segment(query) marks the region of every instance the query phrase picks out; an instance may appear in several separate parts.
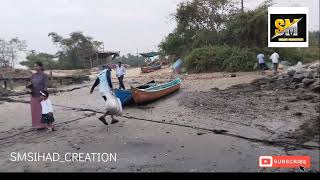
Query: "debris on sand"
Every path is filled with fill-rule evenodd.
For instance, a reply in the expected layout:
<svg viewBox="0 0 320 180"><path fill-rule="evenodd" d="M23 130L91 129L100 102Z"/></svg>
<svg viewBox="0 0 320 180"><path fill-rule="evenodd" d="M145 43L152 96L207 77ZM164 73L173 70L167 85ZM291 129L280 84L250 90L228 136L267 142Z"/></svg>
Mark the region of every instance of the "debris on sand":
<svg viewBox="0 0 320 180"><path fill-rule="evenodd" d="M297 112L292 115L297 116L302 116L304 114L300 112Z"/></svg>
<svg viewBox="0 0 320 180"><path fill-rule="evenodd" d="M248 84L239 84L226 89L214 89L204 92L188 92L185 97L178 100L179 104L191 109L198 114L208 114L214 122L219 121L226 123L231 123L235 125L232 129L239 129L241 133L247 134L242 128L255 127L257 131L263 131L252 136L269 136L274 140L284 138L284 141L293 141L306 142L302 140L310 140L315 142L319 142L319 131L312 131L312 133L306 132L307 127L300 126L301 124L308 125L308 127L316 126L319 122L319 113L317 109L318 102L320 101L320 81L320 65L304 65L298 67L290 68L284 73L274 76L267 76L255 80ZM289 126L286 128L279 128L284 125ZM296 129L293 131L289 133L289 129ZM216 132L224 134L224 132Z"/></svg>
<svg viewBox="0 0 320 180"><path fill-rule="evenodd" d="M284 108L284 110L289 110L289 106L288 108L287 104Z"/></svg>
<svg viewBox="0 0 320 180"><path fill-rule="evenodd" d="M200 135L198 136L203 135L207 133L198 132L197 135Z"/></svg>

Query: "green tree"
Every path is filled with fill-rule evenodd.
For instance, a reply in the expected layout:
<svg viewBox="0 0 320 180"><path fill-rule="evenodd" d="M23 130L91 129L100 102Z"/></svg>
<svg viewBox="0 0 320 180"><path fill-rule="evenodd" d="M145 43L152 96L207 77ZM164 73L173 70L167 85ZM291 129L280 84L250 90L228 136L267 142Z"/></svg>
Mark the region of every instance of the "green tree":
<svg viewBox="0 0 320 180"><path fill-rule="evenodd" d="M238 12L238 8L235 5L231 0L195 0L183 2L178 5L176 14L174 14L175 21L177 22L177 26L174 31L167 36L160 44L159 46L161 53L167 55L184 56L190 51L194 48L197 48L215 44L220 44L217 42L221 42L220 38L219 33L224 30L226 26L226 22L230 19L230 14Z"/></svg>
<svg viewBox="0 0 320 180"><path fill-rule="evenodd" d="M226 22L226 28L221 34L224 43L232 46L247 47L265 48L268 44L268 7L272 5L272 1L268 0L263 3L258 7L256 9L247 11L242 13L237 13L230 15L229 21Z"/></svg>
<svg viewBox="0 0 320 180"><path fill-rule="evenodd" d="M98 51L102 43L103 42L96 41L92 38L88 36L84 36L82 32L72 32L68 38L64 38L56 33L52 32L47 35L52 38L53 43L57 46L58 50L58 51L55 56L57 57L61 67L64 69L77 69L90 68L89 66L85 66L85 63L83 63L83 60L85 60L90 56Z"/></svg>
<svg viewBox="0 0 320 180"><path fill-rule="evenodd" d="M38 62L42 62L46 70L47 69L51 70L54 69L60 69L58 61L54 60L54 56L50 54L44 53L32 53L28 55L27 55L26 59L28 60L21 62L20 63L20 64L26 66L31 69L37 61Z"/></svg>

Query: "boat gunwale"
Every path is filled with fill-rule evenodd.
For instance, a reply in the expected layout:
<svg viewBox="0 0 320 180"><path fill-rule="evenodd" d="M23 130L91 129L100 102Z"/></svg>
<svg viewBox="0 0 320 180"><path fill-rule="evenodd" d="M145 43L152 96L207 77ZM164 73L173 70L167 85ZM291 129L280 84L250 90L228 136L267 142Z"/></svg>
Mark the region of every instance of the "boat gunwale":
<svg viewBox="0 0 320 180"><path fill-rule="evenodd" d="M167 82L168 83L175 81L180 81L176 83L164 88L156 90L140 89L136 88L132 86L131 87L132 90L144 92L149 93L157 92L161 91L174 87L178 85L181 85L182 81L180 78L177 78L177 79ZM166 84L165 82L164 84L158 85L160 86Z"/></svg>

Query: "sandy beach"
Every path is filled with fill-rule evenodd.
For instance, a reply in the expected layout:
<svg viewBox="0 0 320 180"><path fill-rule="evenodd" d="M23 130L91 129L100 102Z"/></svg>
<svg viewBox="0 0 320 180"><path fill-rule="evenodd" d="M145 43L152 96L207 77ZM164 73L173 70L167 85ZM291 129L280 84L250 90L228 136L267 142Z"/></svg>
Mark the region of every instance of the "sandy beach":
<svg viewBox="0 0 320 180"><path fill-rule="evenodd" d="M300 169L263 169L258 167L258 156L287 155L307 155L311 157L312 163L310 171L319 172L319 135L313 135L306 125L319 122L313 120L319 118L317 101L311 99L292 102L287 102L290 98L298 96L298 92L279 88L275 86L260 88L252 82L259 78L272 76L261 74L257 72L247 72L235 73L237 77L231 77L231 73L214 73L174 75L168 66L162 69L148 74L141 74L139 68L129 68L124 82L127 88L155 80L160 83L179 77L184 80L180 90L160 100L141 106L132 105L124 108L123 117L116 117L121 121L117 124L105 126L97 119L103 111L104 103L97 89L91 96L89 92L94 80L77 85L68 86L59 88L68 90L77 87L75 90L54 94L50 97L54 105L57 131L50 133L43 131L32 131L29 100L29 95L12 96L8 97L16 102L0 101L0 171L5 172L152 172L275 172L298 172ZM116 153L117 162L81 162L75 160L71 162L52 162L48 161L32 162L20 162L11 160L11 152L46 152L63 154L68 153ZM118 86L117 79L113 77L114 86ZM91 79L96 75L92 72ZM112 71L112 77L116 76Z"/></svg>

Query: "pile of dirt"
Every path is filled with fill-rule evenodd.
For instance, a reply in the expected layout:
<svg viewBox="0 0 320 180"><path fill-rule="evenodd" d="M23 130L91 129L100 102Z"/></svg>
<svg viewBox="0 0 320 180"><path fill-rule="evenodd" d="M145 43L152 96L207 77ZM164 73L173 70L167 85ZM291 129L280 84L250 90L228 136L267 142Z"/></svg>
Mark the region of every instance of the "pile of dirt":
<svg viewBox="0 0 320 180"><path fill-rule="evenodd" d="M184 93L179 100L179 104L189 108L197 114L202 114L214 121L221 121L230 122L241 126L254 127L262 131L266 134L270 134L273 139L298 142L303 143L310 141L319 142L319 115L320 111L319 102L320 98L319 91L320 85L319 80L320 64L313 64L313 65L289 68L288 71L276 76L269 76L255 80L249 84L242 84L233 86L227 89L221 90L214 88L206 92L192 92Z"/></svg>

